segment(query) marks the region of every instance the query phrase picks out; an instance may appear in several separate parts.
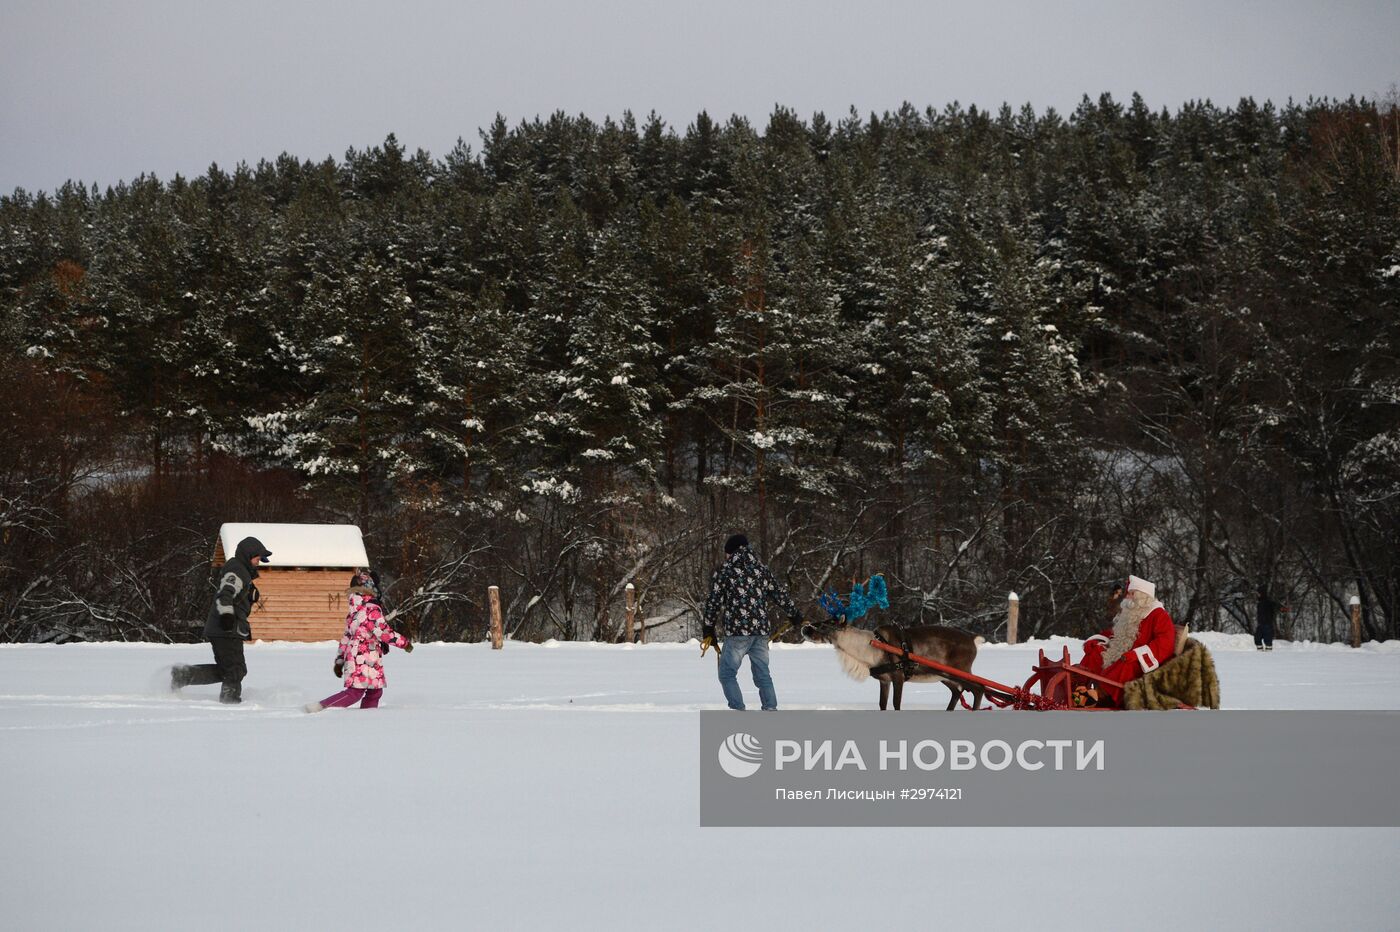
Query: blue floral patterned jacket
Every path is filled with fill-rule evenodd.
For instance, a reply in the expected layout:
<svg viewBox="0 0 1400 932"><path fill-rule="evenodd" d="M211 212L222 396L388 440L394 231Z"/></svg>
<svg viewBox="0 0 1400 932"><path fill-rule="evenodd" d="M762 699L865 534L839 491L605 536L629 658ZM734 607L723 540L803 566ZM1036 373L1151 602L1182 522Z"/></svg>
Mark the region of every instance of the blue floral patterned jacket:
<svg viewBox="0 0 1400 932"><path fill-rule="evenodd" d="M704 607L704 624L717 626L725 636L764 635L770 632L766 600L771 599L795 622L801 618L800 611L770 569L761 562L749 547L741 547L713 572L709 594Z"/></svg>

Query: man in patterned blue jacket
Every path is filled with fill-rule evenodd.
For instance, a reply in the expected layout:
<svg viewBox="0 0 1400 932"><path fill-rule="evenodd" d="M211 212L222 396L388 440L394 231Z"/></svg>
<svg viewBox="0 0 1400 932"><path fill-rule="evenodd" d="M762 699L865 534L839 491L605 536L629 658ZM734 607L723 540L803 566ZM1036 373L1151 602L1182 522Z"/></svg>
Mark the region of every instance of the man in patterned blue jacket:
<svg viewBox="0 0 1400 932"><path fill-rule="evenodd" d="M703 617L703 636L715 638L717 624L722 624L725 634L719 662L719 678L729 709L745 710L743 697L737 681L737 672L743 658L748 655L754 683L758 687L762 710L777 709L777 700L768 665L770 624L765 600L772 599L796 625L801 623L801 613L769 568L762 563L749 547L747 537L735 533L725 543L726 560L714 571Z"/></svg>

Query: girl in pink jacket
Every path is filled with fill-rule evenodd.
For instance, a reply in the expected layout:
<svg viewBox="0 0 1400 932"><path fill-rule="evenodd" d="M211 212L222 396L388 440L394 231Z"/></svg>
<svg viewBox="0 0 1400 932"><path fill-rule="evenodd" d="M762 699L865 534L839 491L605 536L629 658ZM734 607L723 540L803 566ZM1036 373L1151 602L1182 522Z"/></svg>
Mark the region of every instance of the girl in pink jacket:
<svg viewBox="0 0 1400 932"><path fill-rule="evenodd" d="M355 585L349 590L346 634L341 639L334 667L335 675L343 678L345 689L319 702L306 705L306 712L317 712L334 707L349 707L359 702L362 709L377 708L386 683L381 656L390 644L410 653L414 646L385 619L374 582L369 573L361 572L355 576Z"/></svg>

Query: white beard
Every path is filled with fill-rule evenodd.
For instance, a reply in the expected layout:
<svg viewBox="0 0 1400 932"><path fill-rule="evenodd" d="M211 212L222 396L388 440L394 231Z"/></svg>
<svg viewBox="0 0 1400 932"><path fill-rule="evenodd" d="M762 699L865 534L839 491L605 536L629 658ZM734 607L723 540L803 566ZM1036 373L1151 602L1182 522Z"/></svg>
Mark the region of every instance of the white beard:
<svg viewBox="0 0 1400 932"><path fill-rule="evenodd" d="M1103 666L1108 667L1125 655L1136 643L1142 621L1155 609L1161 607L1161 603L1154 599L1145 597L1138 599L1124 599L1113 621L1112 634L1103 654Z"/></svg>

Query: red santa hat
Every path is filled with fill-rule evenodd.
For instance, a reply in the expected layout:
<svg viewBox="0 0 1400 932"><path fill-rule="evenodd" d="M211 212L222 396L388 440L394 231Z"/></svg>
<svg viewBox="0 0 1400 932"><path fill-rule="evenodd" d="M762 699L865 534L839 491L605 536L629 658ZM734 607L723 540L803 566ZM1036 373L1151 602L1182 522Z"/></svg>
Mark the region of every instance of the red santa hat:
<svg viewBox="0 0 1400 932"><path fill-rule="evenodd" d="M1139 591L1145 594L1149 598L1155 598L1155 584L1151 582L1136 576L1129 575L1127 585L1127 592Z"/></svg>

